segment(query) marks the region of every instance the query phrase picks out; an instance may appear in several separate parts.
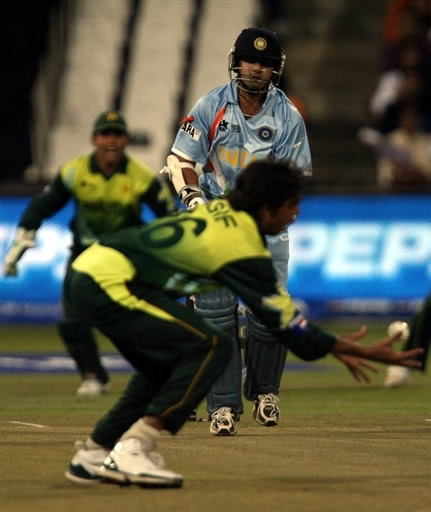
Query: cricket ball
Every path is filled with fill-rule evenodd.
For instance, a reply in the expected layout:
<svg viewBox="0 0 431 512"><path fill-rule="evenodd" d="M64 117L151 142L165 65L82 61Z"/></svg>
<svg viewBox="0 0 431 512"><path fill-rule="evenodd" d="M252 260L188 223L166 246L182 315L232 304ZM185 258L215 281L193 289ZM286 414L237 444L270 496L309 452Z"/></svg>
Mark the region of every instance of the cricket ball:
<svg viewBox="0 0 431 512"><path fill-rule="evenodd" d="M399 321L393 321L388 327L388 336L392 336L396 334L401 331L401 337L398 339L401 341L405 341L408 337L410 333L410 330L407 322Z"/></svg>

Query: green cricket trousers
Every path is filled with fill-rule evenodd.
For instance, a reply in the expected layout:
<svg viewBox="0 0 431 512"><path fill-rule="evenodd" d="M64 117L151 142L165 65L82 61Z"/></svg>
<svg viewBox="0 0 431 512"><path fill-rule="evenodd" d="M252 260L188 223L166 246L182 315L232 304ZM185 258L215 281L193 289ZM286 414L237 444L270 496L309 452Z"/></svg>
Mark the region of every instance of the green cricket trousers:
<svg viewBox="0 0 431 512"><path fill-rule="evenodd" d="M103 289L87 274L78 272L71 268L66 275L64 300L87 322L95 326L109 338L124 357L136 370L119 400L108 413L98 421L91 436L95 442L108 448L113 447L120 437L135 421L146 415L158 416L164 420L166 430L174 434L183 426L190 414L204 398L211 386L221 374L230 360L232 349L230 339L218 328L173 298L156 289L152 289L135 281L128 283L124 288L130 296L113 299L108 286Z"/></svg>

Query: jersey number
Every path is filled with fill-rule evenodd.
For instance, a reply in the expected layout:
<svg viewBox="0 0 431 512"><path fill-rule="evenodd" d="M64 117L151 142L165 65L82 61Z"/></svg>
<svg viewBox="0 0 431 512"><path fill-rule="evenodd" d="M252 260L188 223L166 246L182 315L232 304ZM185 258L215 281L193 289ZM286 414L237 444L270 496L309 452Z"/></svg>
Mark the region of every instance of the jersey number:
<svg viewBox="0 0 431 512"><path fill-rule="evenodd" d="M146 246L157 248L164 248L172 246L179 242L184 235L185 229L183 225L186 222L190 222L194 224L192 231L195 236L199 236L206 227L206 223L203 219L187 218L183 218L170 222L164 222L156 225L146 230L141 236L141 240Z"/></svg>

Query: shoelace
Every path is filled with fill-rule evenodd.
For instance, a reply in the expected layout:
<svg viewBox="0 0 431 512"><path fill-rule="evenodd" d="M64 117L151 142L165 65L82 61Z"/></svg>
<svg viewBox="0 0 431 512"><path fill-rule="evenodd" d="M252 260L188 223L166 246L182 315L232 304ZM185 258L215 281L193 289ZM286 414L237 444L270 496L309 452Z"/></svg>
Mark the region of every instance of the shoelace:
<svg viewBox="0 0 431 512"><path fill-rule="evenodd" d="M260 402L264 402L266 404L270 404L276 406L278 406L279 400L278 396L272 393L268 393L270 394L266 394L258 395L258 399Z"/></svg>
<svg viewBox="0 0 431 512"><path fill-rule="evenodd" d="M232 415L231 408L229 407L222 407L213 413L212 418L214 420L218 420L223 418L227 416L230 418L228 419L232 419Z"/></svg>

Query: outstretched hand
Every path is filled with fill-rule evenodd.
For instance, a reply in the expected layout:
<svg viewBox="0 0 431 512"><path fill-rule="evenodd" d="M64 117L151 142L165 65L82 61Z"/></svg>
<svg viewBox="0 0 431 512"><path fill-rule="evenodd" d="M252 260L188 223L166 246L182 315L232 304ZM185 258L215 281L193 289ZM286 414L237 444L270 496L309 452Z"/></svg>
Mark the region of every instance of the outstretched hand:
<svg viewBox="0 0 431 512"><path fill-rule="evenodd" d="M421 368L421 363L415 358L422 353L423 349L419 348L398 352L393 349L393 345L401 336L401 332L368 346L362 345L355 343L366 334L367 330L363 325L360 330L338 337L337 342L333 350L334 356L344 363L355 379L359 382L371 382L365 370L366 369L376 372L377 368L368 362L369 360L379 362L390 365L394 365L417 368Z"/></svg>
<svg viewBox="0 0 431 512"><path fill-rule="evenodd" d="M363 356L368 359L391 365L395 365L415 368L419 368L423 365L418 361L415 358L424 352L422 348L418 348L405 351L397 352L393 349L393 344L401 338L402 334L401 332L397 332L396 334L374 344L363 348L367 351L367 355Z"/></svg>
<svg viewBox="0 0 431 512"><path fill-rule="evenodd" d="M336 356L340 361L344 363L347 368L355 379L356 381L370 383L371 380L365 370L366 369L376 372L378 371L377 367L370 363L368 361L356 356L352 356L344 354L336 354Z"/></svg>
<svg viewBox="0 0 431 512"><path fill-rule="evenodd" d="M335 353L334 355L345 365L355 379L356 381L369 383L370 379L365 370L366 369L377 372L377 367L360 357L351 355ZM359 331L355 331L351 333L343 334L342 337L351 341L356 341L365 336L367 332L367 326L362 326Z"/></svg>

